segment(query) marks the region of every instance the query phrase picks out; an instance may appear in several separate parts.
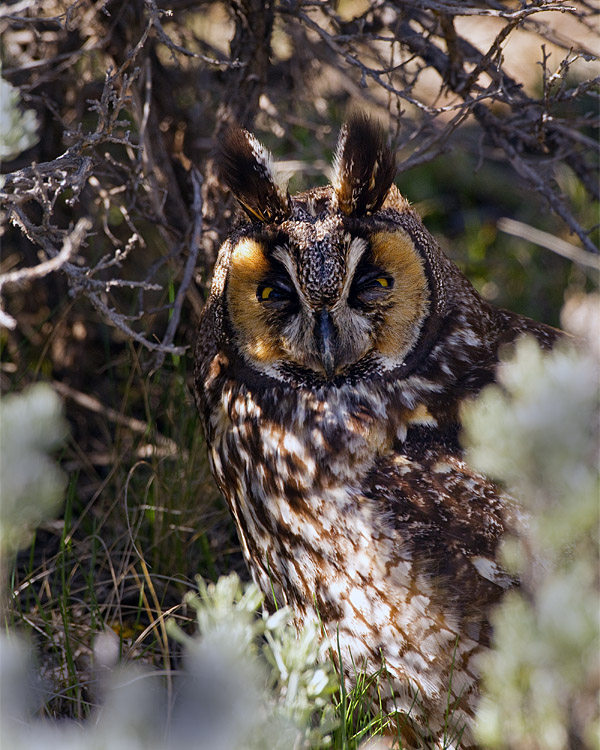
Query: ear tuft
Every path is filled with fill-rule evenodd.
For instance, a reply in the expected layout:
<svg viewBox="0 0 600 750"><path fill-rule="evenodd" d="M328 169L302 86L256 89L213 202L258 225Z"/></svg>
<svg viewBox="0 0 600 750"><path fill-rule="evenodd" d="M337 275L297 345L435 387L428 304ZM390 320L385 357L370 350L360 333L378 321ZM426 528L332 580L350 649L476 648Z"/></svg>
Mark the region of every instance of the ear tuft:
<svg viewBox="0 0 600 750"><path fill-rule="evenodd" d="M237 126L232 126L225 133L219 144L219 163L222 178L251 219L265 223L281 223L291 214L290 200L287 188L279 183L276 178L271 154L251 133Z"/></svg>
<svg viewBox="0 0 600 750"><path fill-rule="evenodd" d="M370 215L381 207L390 188L396 172L395 157L391 149L387 146L383 129L380 124L372 120L368 115L359 112L352 115L341 129L334 157L334 173L332 182L339 209L348 216Z"/></svg>

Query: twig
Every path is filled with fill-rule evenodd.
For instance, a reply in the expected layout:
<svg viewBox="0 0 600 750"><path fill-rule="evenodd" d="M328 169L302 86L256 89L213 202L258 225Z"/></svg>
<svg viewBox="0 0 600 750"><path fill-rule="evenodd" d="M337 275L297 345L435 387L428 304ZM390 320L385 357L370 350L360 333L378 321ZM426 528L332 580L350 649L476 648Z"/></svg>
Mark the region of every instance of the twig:
<svg viewBox="0 0 600 750"><path fill-rule="evenodd" d="M546 248L559 255L566 258L579 265L600 271L600 257L591 254L555 236L526 224L503 216L497 223L497 228L501 231L526 240L532 243Z"/></svg>
<svg viewBox="0 0 600 750"><path fill-rule="evenodd" d="M128 317L118 312L113 308L109 308L102 300L97 292L88 292L86 296L106 320L122 331L129 338L141 344L150 351L156 352L161 351L166 354L183 355L188 348L185 346L165 346L161 343L155 343L150 341L141 334L133 330L126 322Z"/></svg>
<svg viewBox="0 0 600 750"><path fill-rule="evenodd" d="M35 278L43 277L50 273L63 267L80 247L92 226L92 222L86 218L82 218L77 223L72 232L65 238L61 249L58 254L35 266L16 270L5 274L0 275L0 296L3 287L7 285L20 285ZM0 297L0 325L10 329L16 328L17 321L2 309Z"/></svg>
<svg viewBox="0 0 600 750"><path fill-rule="evenodd" d="M404 4L419 9L426 9L452 16L483 16L501 18L507 20L522 20L533 14L543 11L575 12L577 8L572 5L564 5L564 0L553 0L520 10L498 9L485 8L478 5L470 5L465 2L454 2L448 3L438 0L404 0Z"/></svg>
<svg viewBox="0 0 600 750"><path fill-rule="evenodd" d="M189 244L189 253L185 266L182 280L179 287L173 307L172 312L163 340L163 347L170 346L173 341L180 319L182 307L188 288L193 278L198 256L202 231L202 176L197 168L193 167L191 173L194 197L191 212L192 218L192 226ZM164 348L156 353L152 369L156 370L160 368L164 362L165 352Z"/></svg>
<svg viewBox="0 0 600 750"><path fill-rule="evenodd" d="M146 436L152 433L156 445L165 449L171 454L177 453L181 455L181 450L175 441L153 430L147 422L127 416L103 404L97 398L72 388L61 381L53 381L52 386L61 396L71 399L81 407L98 414L105 416L108 420L127 428L132 432Z"/></svg>

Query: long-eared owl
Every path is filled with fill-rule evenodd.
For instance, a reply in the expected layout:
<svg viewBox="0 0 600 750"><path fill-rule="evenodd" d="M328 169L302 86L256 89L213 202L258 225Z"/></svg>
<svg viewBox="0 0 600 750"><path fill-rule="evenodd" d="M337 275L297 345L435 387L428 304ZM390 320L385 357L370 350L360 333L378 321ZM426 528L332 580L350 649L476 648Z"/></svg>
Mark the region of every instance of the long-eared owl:
<svg viewBox="0 0 600 750"><path fill-rule="evenodd" d="M379 124L357 113L342 128L335 153L332 184L292 196L277 179L270 154L248 131L231 127L219 146L223 178L244 211L219 251L209 300L202 314L196 352L196 391L214 475L233 515L247 564L264 593L292 606L298 622L317 615L334 643L339 639L341 659L350 679L355 668L375 672L384 662L391 679L380 688L390 692L404 728L404 747L417 746L417 734L432 746L471 747L470 723L477 697L477 656L489 643L488 611L511 582L496 563L496 549L504 531L504 501L497 486L465 465L459 441L461 403L494 379L500 349L527 331L549 348L558 336L556 330L487 304L443 252L393 183L396 163ZM462 741L449 741L447 722L449 710Z"/></svg>

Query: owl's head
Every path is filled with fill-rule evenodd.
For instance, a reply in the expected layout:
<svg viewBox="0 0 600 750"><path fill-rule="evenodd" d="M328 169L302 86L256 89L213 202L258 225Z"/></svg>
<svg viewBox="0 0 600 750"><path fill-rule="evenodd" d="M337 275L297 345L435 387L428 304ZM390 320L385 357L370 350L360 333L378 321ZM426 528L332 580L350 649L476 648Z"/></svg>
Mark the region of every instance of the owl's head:
<svg viewBox="0 0 600 750"><path fill-rule="evenodd" d="M244 210L244 219L221 248L212 292L223 306L224 336L250 366L279 379L318 382L339 382L349 377L407 367L417 350L431 340L434 321L439 319L444 296L435 267L440 251L392 182L395 174L395 158L385 141L381 127L364 115L356 114L342 128L335 153L332 185L290 196L285 186L278 182L270 153L249 133L239 128L229 129L220 146L222 177Z"/></svg>

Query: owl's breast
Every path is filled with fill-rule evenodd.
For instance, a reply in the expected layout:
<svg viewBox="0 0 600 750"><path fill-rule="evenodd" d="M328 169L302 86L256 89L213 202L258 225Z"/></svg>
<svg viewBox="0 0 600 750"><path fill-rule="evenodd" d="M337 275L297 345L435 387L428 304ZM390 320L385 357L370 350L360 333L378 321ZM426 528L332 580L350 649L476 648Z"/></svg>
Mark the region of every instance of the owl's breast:
<svg viewBox="0 0 600 750"><path fill-rule="evenodd" d="M268 467L270 473L285 482L301 478L304 485L316 482L321 488L331 482L367 471L377 455L384 449L389 436L386 421L386 404L378 397L359 387L348 390L330 388L313 391L299 391L281 388L253 390L232 380L224 380L209 416L211 441L228 454L232 451L239 453L242 464L250 463L253 468Z"/></svg>
<svg viewBox="0 0 600 750"><path fill-rule="evenodd" d="M356 526L364 495L361 484L389 442L385 416L386 405L380 399L367 397L355 390L305 391L277 388L255 391L230 379L223 379L213 394L208 427L210 457L216 479L234 515L246 556L251 565L258 559L262 561L293 557L306 560L308 548L312 559L327 554L326 545L339 528L352 523Z"/></svg>
<svg viewBox="0 0 600 750"><path fill-rule="evenodd" d="M464 628L460 646L456 646L459 623L473 620L469 601L456 590L474 591L478 600L488 596L484 586L470 587L471 579L480 578L477 568L493 552L493 540L501 530L490 527L493 489L482 485L452 453L456 432L441 431L433 401L424 400L425 386L415 379L405 384L403 394L365 386L304 391L280 388L256 389L224 376L211 393L209 437L212 468L234 517L245 557L253 576L267 596L273 591L278 604L291 603L299 621L316 615L350 658L375 670L382 653L391 670L404 678L401 705L411 706L413 686L419 684L428 701L444 700L439 685L447 686L454 652L464 661L464 669L453 678L457 697L470 695L478 678L470 657L478 650L479 618ZM481 528L473 555L469 547L469 528Z"/></svg>

